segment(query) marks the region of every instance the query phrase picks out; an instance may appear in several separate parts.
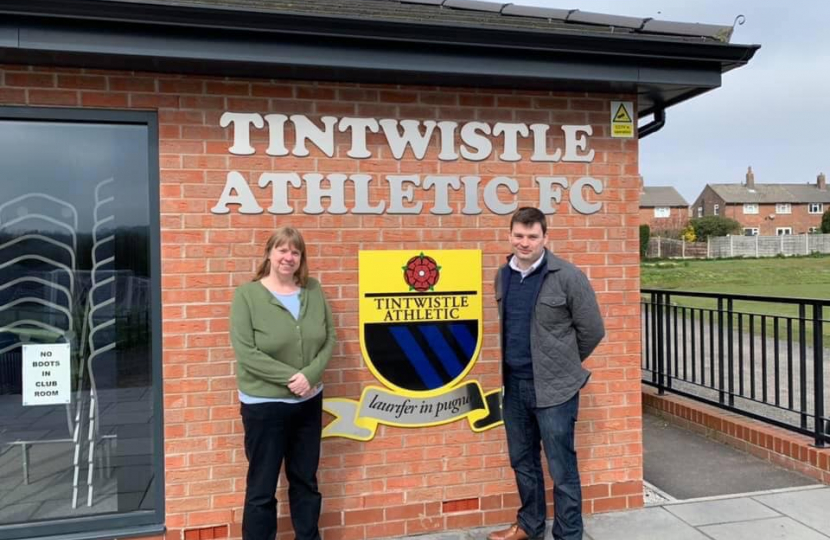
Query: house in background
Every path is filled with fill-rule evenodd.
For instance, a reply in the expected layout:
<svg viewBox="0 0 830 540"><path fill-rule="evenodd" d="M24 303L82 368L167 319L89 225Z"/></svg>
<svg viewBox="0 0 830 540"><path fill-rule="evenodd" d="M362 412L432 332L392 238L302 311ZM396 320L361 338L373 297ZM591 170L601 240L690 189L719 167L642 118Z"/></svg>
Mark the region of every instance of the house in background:
<svg viewBox="0 0 830 540"><path fill-rule="evenodd" d="M652 233L663 231L679 231L686 227L690 217L688 203L677 191L674 187L666 186L643 186L639 203L640 212L640 223L649 225Z"/></svg>
<svg viewBox="0 0 830 540"><path fill-rule="evenodd" d="M830 209L830 191L827 187L826 177L823 173L819 174L815 184L777 184L755 183L754 174L750 166L746 175L746 181L742 184L707 184L692 206L693 217L714 216L718 215L734 219L740 223L745 235L781 235L811 233L820 230L823 211Z"/></svg>

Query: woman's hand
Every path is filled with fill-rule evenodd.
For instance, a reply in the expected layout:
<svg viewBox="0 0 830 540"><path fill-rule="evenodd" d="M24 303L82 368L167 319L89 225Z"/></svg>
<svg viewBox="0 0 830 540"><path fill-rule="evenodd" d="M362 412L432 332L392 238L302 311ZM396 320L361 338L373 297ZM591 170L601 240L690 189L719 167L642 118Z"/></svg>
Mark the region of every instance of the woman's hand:
<svg viewBox="0 0 830 540"><path fill-rule="evenodd" d="M301 373L297 373L290 378L287 386L290 391L299 397L303 397L311 391L311 387L305 375Z"/></svg>

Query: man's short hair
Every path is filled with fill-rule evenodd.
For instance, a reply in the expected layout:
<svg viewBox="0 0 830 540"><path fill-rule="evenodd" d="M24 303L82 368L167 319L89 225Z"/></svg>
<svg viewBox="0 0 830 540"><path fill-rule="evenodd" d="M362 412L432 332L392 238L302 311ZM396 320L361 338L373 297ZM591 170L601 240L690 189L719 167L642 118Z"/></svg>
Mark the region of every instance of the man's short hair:
<svg viewBox="0 0 830 540"><path fill-rule="evenodd" d="M514 224L517 223L521 224L530 228L536 223L540 224L543 235L546 234L547 227L546 220L546 216L539 209L532 207L521 207L512 215L510 223L510 230L512 231Z"/></svg>

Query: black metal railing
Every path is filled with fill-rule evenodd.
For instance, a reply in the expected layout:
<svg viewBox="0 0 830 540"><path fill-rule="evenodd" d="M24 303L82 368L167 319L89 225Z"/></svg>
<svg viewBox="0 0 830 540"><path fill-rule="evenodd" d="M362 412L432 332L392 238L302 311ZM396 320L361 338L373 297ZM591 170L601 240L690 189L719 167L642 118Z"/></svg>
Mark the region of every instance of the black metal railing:
<svg viewBox="0 0 830 540"><path fill-rule="evenodd" d="M787 298L642 289L642 357L643 383L655 386L661 395L667 391L702 401L813 437L817 447L830 447L830 423L826 391L830 369L830 350L825 349L825 338L829 345L830 321L824 318L830 311L830 300Z"/></svg>

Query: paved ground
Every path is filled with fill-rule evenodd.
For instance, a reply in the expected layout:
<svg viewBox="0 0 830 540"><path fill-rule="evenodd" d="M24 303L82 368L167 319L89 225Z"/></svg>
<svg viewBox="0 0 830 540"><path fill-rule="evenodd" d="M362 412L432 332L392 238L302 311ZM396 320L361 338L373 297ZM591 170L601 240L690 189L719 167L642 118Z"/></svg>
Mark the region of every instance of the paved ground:
<svg viewBox="0 0 830 540"><path fill-rule="evenodd" d="M687 540L830 540L830 487L818 486L738 497L726 497L668 504L631 511L597 515L587 518L586 524L587 540L654 540L658 539Z"/></svg>
<svg viewBox="0 0 830 540"><path fill-rule="evenodd" d="M816 485L814 480L781 468L702 436L676 427L653 415L645 414L644 419L644 475L647 482L646 497L648 507L644 509L591 516L586 519L586 540L825 540L830 539L830 487Z"/></svg>
<svg viewBox="0 0 830 540"><path fill-rule="evenodd" d="M673 499L681 500L730 494L754 492L801 486L814 485L815 480L775 466L769 463L692 432L677 427L652 414L645 414L643 419L644 429L644 474L645 480Z"/></svg>
<svg viewBox="0 0 830 540"><path fill-rule="evenodd" d="M830 486L811 486L736 497L732 496L711 498L687 502L679 502L629 511L595 515L586 518L586 534L583 540L829 540L830 534ZM443 533L413 537L412 540L484 540L493 527L464 531ZM545 540L552 538L548 529Z"/></svg>
<svg viewBox="0 0 830 540"><path fill-rule="evenodd" d="M586 540L830 540L830 487L814 484L813 480L782 469L702 436L673 426L652 415L645 415L644 424L646 495L646 509L586 516ZM411 540L484 540L493 527L415 537ZM552 540L548 529L544 540Z"/></svg>

